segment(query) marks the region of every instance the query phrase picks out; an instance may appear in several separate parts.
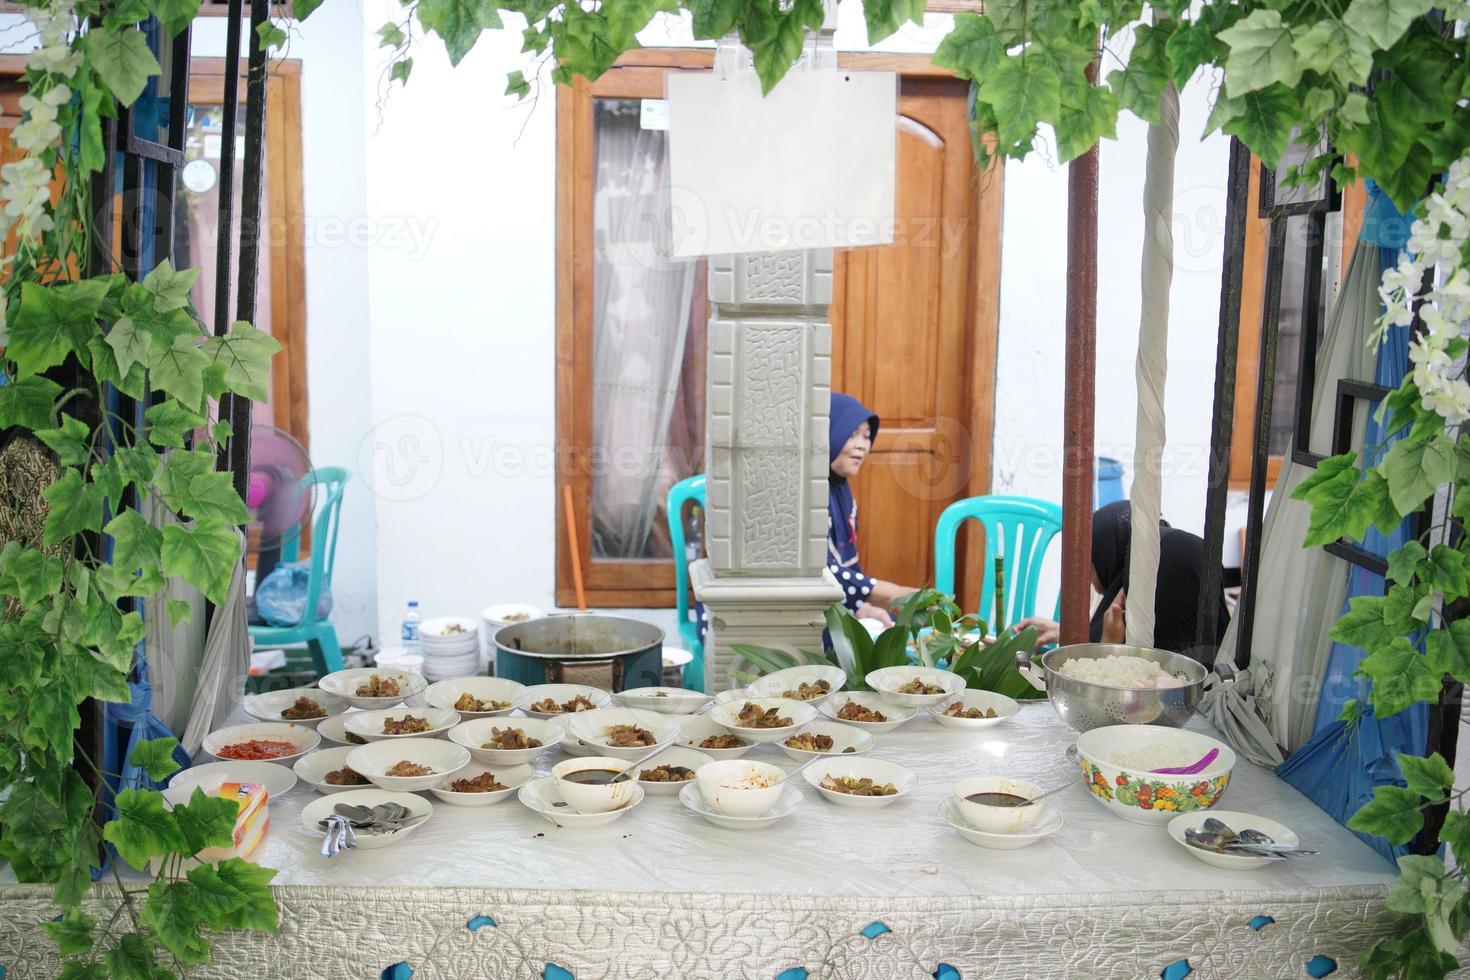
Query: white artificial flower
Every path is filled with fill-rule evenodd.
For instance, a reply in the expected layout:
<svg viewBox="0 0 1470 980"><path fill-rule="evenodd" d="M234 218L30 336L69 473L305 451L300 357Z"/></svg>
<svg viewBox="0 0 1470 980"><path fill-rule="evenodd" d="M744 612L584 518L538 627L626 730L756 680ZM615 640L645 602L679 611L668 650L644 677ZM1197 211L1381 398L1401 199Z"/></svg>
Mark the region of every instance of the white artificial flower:
<svg viewBox="0 0 1470 980"><path fill-rule="evenodd" d="M81 55L65 43L44 46L33 50L27 57L27 67L39 71L63 76L69 78L73 76L80 64Z"/></svg>

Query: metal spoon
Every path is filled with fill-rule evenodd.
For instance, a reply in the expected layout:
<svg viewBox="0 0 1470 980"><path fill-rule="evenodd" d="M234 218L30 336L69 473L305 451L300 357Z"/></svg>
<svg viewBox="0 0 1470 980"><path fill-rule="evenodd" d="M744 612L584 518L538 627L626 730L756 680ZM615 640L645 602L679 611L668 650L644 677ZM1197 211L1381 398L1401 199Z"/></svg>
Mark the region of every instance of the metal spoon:
<svg viewBox="0 0 1470 980"><path fill-rule="evenodd" d="M633 772L637 771L641 764L653 758L668 748L668 744L657 746L651 751L628 765L608 782L608 786L629 780Z"/></svg>

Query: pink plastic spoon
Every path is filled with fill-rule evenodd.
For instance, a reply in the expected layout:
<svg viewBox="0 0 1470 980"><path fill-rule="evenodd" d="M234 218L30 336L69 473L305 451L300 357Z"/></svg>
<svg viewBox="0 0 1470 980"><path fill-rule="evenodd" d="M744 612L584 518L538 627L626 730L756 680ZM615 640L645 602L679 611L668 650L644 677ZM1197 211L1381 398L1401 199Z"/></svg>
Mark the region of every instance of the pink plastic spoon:
<svg viewBox="0 0 1470 980"><path fill-rule="evenodd" d="M1220 751L1216 748L1212 748L1204 757L1197 762L1187 767L1180 767L1156 769L1150 772L1157 774L1188 775L1199 773L1208 768L1213 761L1218 757Z"/></svg>

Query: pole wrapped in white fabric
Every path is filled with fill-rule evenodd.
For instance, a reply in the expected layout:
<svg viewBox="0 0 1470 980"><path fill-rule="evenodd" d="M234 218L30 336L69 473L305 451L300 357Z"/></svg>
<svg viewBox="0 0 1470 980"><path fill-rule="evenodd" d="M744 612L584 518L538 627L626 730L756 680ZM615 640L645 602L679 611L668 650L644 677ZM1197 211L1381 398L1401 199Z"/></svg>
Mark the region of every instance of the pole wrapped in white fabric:
<svg viewBox="0 0 1470 980"><path fill-rule="evenodd" d="M1165 85L1160 97L1159 122L1149 126L1147 164L1144 191L1145 232L1141 272L1141 317L1136 372L1138 397L1135 448L1135 470L1130 494L1131 510L1130 573L1126 609L1126 638L1129 645L1152 647L1154 638L1156 584L1160 550L1161 466L1165 437L1164 399L1170 290L1172 278L1172 217L1175 155L1178 143L1178 93L1172 82Z"/></svg>

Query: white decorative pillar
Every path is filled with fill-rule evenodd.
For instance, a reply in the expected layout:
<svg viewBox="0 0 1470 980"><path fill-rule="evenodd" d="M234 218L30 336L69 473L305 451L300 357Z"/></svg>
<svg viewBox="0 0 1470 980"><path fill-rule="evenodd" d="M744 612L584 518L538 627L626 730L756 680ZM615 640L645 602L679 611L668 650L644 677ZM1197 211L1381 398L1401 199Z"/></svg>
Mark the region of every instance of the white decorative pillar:
<svg viewBox="0 0 1470 980"><path fill-rule="evenodd" d="M693 593L706 606L710 628L705 643L707 692L729 688L734 643L793 649L820 650L825 608L842 599L842 591L826 568L831 331L827 316L832 293L832 252L828 250L712 256L709 265L711 312L708 346L706 456L706 557L690 566Z"/></svg>

